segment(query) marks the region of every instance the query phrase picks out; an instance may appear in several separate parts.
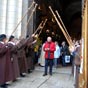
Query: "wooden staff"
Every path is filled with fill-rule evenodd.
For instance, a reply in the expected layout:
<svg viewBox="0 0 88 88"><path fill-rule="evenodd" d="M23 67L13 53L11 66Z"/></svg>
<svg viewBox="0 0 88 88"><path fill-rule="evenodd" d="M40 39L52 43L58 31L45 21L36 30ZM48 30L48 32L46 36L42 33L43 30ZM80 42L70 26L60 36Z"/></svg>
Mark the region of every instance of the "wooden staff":
<svg viewBox="0 0 88 88"><path fill-rule="evenodd" d="M44 22L42 27L40 31L38 36L40 36L40 34L41 34L44 27L47 21L47 19L45 19L45 22Z"/></svg>
<svg viewBox="0 0 88 88"><path fill-rule="evenodd" d="M26 12L22 18L16 26L14 30L12 31L11 35L15 32L19 25L25 17L29 11L35 3L34 1L29 8L28 8Z"/></svg>
<svg viewBox="0 0 88 88"><path fill-rule="evenodd" d="M26 27L27 27L32 17L34 12L36 9L38 5L39 4L36 4L34 9L33 9L31 14L27 22Z"/></svg>
<svg viewBox="0 0 88 88"><path fill-rule="evenodd" d="M35 32L32 34L36 34L38 30L42 27L43 21L39 24L39 25Z"/></svg>
<svg viewBox="0 0 88 88"><path fill-rule="evenodd" d="M62 26L58 20L56 16L51 7L50 5L49 8L53 15L56 21L64 35L69 45L72 46L72 45L67 36L67 35Z"/></svg>
<svg viewBox="0 0 88 88"><path fill-rule="evenodd" d="M43 20L39 25L38 27L32 35L32 36L36 36L37 31L40 29L43 23Z"/></svg>
<svg viewBox="0 0 88 88"><path fill-rule="evenodd" d="M63 26L65 31L66 32L70 42L73 44L70 36L62 20L60 15L57 10L55 11L57 15Z"/></svg>
<svg viewBox="0 0 88 88"><path fill-rule="evenodd" d="M43 26L41 26L41 30L40 30L39 34L37 34L35 35L37 40L40 35L47 21L47 19L45 19L44 23L43 21Z"/></svg>

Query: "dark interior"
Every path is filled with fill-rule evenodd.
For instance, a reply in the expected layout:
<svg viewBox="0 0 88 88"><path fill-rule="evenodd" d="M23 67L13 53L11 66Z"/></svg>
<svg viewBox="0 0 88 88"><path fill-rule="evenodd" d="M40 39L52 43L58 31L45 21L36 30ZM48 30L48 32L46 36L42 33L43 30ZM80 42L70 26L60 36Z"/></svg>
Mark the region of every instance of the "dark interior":
<svg viewBox="0 0 88 88"><path fill-rule="evenodd" d="M35 16L36 14L35 22L36 20L35 28L37 28L40 22L46 18L48 18L48 20L40 36L41 39L42 37L43 42L45 42L47 37L48 36L52 36L52 37L54 41L56 40L60 42L63 42L61 41L65 40L65 38L62 32L57 24L57 23L54 18L51 12L48 7L51 6L54 12L56 11L54 10L58 10L59 13L67 29L67 30L73 40L74 38L76 39L80 39L81 37L81 26L82 22L81 13L81 2L83 1L79 0L35 0L37 4L38 2L39 6L36 11L36 12Z"/></svg>

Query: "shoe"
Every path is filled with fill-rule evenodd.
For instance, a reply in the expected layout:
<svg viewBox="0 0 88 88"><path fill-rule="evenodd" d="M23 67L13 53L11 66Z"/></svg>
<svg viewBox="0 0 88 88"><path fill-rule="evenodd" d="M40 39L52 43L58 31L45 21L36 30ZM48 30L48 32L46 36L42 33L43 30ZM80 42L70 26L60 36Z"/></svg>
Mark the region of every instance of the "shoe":
<svg viewBox="0 0 88 88"><path fill-rule="evenodd" d="M18 79L14 79L13 82L16 82L17 80Z"/></svg>
<svg viewBox="0 0 88 88"><path fill-rule="evenodd" d="M26 76L21 73L20 75L21 77L25 77Z"/></svg>
<svg viewBox="0 0 88 88"><path fill-rule="evenodd" d="M32 73L33 72L29 69L28 68L28 73Z"/></svg>
<svg viewBox="0 0 88 88"><path fill-rule="evenodd" d="M47 74L43 74L43 76L47 76Z"/></svg>
<svg viewBox="0 0 88 88"><path fill-rule="evenodd" d="M8 88L6 84L4 84L0 86L2 88Z"/></svg>
<svg viewBox="0 0 88 88"><path fill-rule="evenodd" d="M52 76L52 73L50 73L50 76Z"/></svg>

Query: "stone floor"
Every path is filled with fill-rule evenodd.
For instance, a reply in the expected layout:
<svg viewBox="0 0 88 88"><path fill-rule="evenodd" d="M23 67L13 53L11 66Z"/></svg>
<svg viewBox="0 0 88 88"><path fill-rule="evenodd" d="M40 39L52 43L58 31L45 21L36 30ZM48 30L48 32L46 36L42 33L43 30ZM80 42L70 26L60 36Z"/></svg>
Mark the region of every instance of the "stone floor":
<svg viewBox="0 0 88 88"><path fill-rule="evenodd" d="M42 67L36 67L36 68L31 74L27 74L27 76L23 78L19 78L18 81L15 82L10 84L9 87L10 88L74 88L74 79L72 75L71 74L71 67L69 67L61 68L63 67L56 69L54 67L53 71L53 75L51 76L47 75L46 77L41 76L43 75L43 72L44 68Z"/></svg>

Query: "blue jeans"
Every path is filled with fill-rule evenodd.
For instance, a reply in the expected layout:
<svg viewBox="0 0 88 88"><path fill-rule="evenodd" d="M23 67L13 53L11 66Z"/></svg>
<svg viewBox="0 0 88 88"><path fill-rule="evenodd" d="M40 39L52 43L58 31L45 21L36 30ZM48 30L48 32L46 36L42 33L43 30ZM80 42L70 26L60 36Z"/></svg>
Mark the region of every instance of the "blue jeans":
<svg viewBox="0 0 88 88"><path fill-rule="evenodd" d="M49 65L49 74L52 74L53 63L53 59L45 59L45 74L47 74L48 67Z"/></svg>
<svg viewBox="0 0 88 88"><path fill-rule="evenodd" d="M62 65L65 66L66 66L65 59L65 55L63 55L62 58Z"/></svg>

